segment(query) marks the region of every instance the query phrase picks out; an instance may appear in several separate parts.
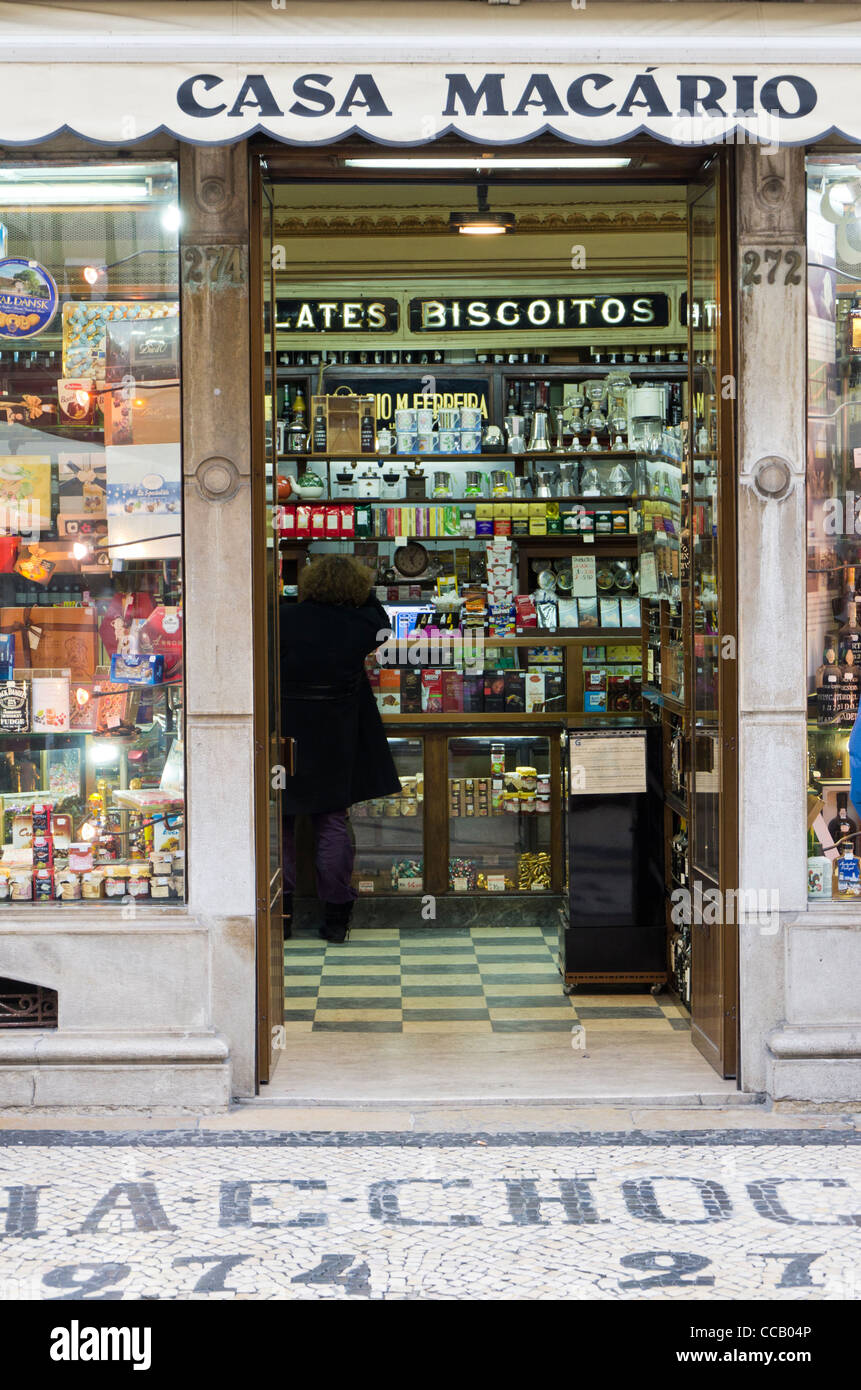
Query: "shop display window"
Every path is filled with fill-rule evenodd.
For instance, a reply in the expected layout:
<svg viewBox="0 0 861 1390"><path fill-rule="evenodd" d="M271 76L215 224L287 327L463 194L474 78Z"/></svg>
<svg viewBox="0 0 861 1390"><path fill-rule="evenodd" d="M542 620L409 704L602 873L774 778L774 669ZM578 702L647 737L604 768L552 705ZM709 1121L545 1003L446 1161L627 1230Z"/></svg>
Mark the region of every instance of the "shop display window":
<svg viewBox="0 0 861 1390"><path fill-rule="evenodd" d="M494 738L451 738L448 744L449 848L449 890L456 892L550 892L553 878L553 857L550 739L519 735Z"/></svg>
<svg viewBox="0 0 861 1390"><path fill-rule="evenodd" d="M182 543L177 172L174 162L96 162L81 164L6 164L0 201L0 843L0 898L12 904L173 901L185 898Z"/></svg>
<svg viewBox="0 0 861 1390"><path fill-rule="evenodd" d="M861 810L851 800L848 741L858 710L861 657L861 529L858 504L858 465L861 458L861 292L861 165L856 156L820 155L807 160L808 260L808 403L807 510L808 553L807 598L808 742L808 896L812 899L859 901L859 829Z"/></svg>

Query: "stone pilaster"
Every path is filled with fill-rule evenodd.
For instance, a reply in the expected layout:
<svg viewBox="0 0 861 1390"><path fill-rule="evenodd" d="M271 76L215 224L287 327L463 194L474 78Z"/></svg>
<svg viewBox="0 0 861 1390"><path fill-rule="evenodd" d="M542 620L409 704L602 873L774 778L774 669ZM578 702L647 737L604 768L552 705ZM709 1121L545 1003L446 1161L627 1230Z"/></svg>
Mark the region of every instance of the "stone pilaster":
<svg viewBox="0 0 861 1390"><path fill-rule="evenodd" d="M806 235L804 150L771 150L753 145L736 151L737 191L738 350L739 746L740 888L779 890L780 928L740 925L741 1086L747 1090L764 1090L777 1099L849 1099L861 1095L861 1002L856 982L861 978L861 930L854 914L809 911L806 896L807 675L806 658Z"/></svg>
<svg viewBox="0 0 861 1390"><path fill-rule="evenodd" d="M196 918L209 924L211 1009L214 1026L231 1041L234 1093L251 1094L254 1086L255 908L253 773L250 332L249 303L249 188L247 147L242 143L225 147L182 147L180 160L181 234L181 303L183 354L183 432L185 536L189 905Z"/></svg>

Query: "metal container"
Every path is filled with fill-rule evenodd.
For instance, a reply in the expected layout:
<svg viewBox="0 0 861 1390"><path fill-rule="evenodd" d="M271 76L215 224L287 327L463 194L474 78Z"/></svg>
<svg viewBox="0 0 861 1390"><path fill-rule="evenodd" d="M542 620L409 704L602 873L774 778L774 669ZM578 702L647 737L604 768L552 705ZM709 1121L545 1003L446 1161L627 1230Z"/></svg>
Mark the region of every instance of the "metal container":
<svg viewBox="0 0 861 1390"><path fill-rule="evenodd" d="M507 415L504 421L505 430L508 442L508 453L519 454L525 452L526 421L523 415Z"/></svg>
<svg viewBox="0 0 861 1390"><path fill-rule="evenodd" d="M528 452L541 452L550 451L551 447L548 413L545 408L540 407L535 410L532 420L532 427L528 447Z"/></svg>
<svg viewBox="0 0 861 1390"><path fill-rule="evenodd" d="M536 498L550 498L553 494L553 474L547 469L537 468L533 470L533 490Z"/></svg>
<svg viewBox="0 0 861 1390"><path fill-rule="evenodd" d="M561 496L570 497L577 495L577 485L578 466L576 462L568 461L559 464L559 492Z"/></svg>

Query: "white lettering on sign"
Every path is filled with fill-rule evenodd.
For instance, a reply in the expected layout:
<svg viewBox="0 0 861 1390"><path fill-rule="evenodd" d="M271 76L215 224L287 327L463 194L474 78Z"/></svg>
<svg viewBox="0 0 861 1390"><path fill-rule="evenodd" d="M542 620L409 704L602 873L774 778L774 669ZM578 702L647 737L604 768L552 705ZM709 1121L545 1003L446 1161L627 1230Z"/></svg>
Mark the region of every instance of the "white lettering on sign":
<svg viewBox="0 0 861 1390"><path fill-rule="evenodd" d="M294 299L278 299L277 304L277 329L282 332L334 331L355 332L394 332L399 327L399 307L396 299L314 301Z"/></svg>
<svg viewBox="0 0 861 1390"><path fill-rule="evenodd" d="M543 297L488 298L463 300L456 298L412 299L409 304L409 325L412 332L487 329L491 331L515 328L527 329L544 327L551 322L561 328L651 325L662 327L669 325L669 299L665 293L558 297L553 302Z"/></svg>

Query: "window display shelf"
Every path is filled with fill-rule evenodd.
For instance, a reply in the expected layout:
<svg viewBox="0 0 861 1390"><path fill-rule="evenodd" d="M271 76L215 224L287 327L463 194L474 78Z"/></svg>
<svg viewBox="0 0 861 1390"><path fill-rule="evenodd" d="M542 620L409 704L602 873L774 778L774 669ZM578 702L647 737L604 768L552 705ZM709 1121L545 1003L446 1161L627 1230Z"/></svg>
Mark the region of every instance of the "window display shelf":
<svg viewBox="0 0 861 1390"><path fill-rule="evenodd" d="M446 724L485 724L508 725L521 722L525 725L534 723L541 724L557 724L560 728L565 726L567 721L567 712L480 712L433 712L423 711L416 713L386 714L382 716L384 725L402 725L431 724L435 727Z"/></svg>
<svg viewBox="0 0 861 1390"><path fill-rule="evenodd" d="M312 378L323 368L324 376L326 372L348 373L357 377L388 375L403 377L405 368L432 367L443 370L445 376L475 378L479 376L499 375L506 380L556 379L564 381L573 378L595 378L613 370L623 370L634 379L686 379L688 368L687 362L626 363L622 362L574 363L505 363L476 361L445 361L439 362L424 361L367 363L320 362L301 364L277 364L277 379ZM413 351L423 355L424 350L413 344L387 342L379 345L381 350ZM272 370L267 362L266 371L268 380ZM342 346L333 351L345 351Z"/></svg>
<svg viewBox="0 0 861 1390"><path fill-rule="evenodd" d="M562 451L550 450L534 452L526 451L518 454L500 453L449 453L427 452L381 454L377 451L351 451L340 454L324 451L287 452L279 456L279 461L308 459L317 462L329 461L336 463L353 460L362 462L391 461L422 463L446 462L450 463L469 462L501 463L516 464L518 460L526 459L551 462L565 460L604 462L636 457L636 451L631 449L593 451L583 449L578 451ZM504 497L495 500L511 500Z"/></svg>
<svg viewBox="0 0 861 1390"><path fill-rule="evenodd" d="M542 503L576 503L595 506L617 506L634 503L638 500L636 494L605 496L583 494L534 497L474 495L466 496L431 496L422 498L392 497L323 496L310 499L317 503L335 502L344 503L357 502L365 506L385 508L402 505L415 506L472 506L479 503L537 502ZM428 537L428 539L466 539L462 537ZM293 505L292 495L282 505ZM296 497L297 503L303 499Z"/></svg>
<svg viewBox="0 0 861 1390"><path fill-rule="evenodd" d="M643 698L656 705L665 707L675 713L684 715L686 708L684 702L671 695L662 692L643 683L641 690Z"/></svg>
<svg viewBox="0 0 861 1390"><path fill-rule="evenodd" d="M547 549L569 544L581 545L607 556L635 554L637 549L637 535L597 536L570 532L548 535L517 535L506 537L522 547ZM423 545L438 541L449 546L467 544L472 541L485 542L493 537L453 535L439 536L413 535L408 532L402 536L358 536L356 540L386 544L392 544L401 539L417 540ZM313 536L282 536L278 539L281 550L304 549L310 545L337 545L352 544L353 537L341 537L321 538ZM406 583L413 582L405 576L397 582ZM669 597L669 595L656 595L652 597ZM328 499L319 499L324 503Z"/></svg>

